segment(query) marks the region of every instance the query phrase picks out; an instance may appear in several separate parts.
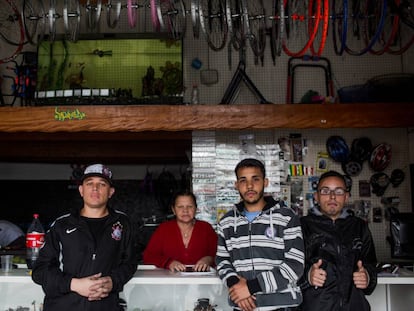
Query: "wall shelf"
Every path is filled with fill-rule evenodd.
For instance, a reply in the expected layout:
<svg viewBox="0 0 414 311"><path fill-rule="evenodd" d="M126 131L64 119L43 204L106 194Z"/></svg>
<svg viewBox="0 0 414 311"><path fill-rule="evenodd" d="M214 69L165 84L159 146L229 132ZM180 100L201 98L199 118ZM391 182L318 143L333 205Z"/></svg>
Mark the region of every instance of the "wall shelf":
<svg viewBox="0 0 414 311"><path fill-rule="evenodd" d="M156 105L134 106L57 106L31 107L0 107L0 142L8 146L0 150L0 161L59 162L72 162L79 158L85 162L96 160L127 163L188 163L187 153L191 148L191 130L263 130L279 128L305 129L310 128L397 128L414 127L414 108L412 103L365 103L363 104L266 104L242 105Z"/></svg>

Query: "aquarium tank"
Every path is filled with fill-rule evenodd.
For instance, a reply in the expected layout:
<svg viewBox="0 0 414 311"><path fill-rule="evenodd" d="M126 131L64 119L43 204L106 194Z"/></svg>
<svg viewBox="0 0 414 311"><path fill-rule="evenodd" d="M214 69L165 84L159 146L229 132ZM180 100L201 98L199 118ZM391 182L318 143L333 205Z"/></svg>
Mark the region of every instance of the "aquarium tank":
<svg viewBox="0 0 414 311"><path fill-rule="evenodd" d="M38 43L37 58L36 104L44 105L60 103L77 104L180 104L183 100L182 41L169 38L144 36L116 35L108 36L102 35L97 38L82 38L75 42L58 39L51 41L45 40Z"/></svg>

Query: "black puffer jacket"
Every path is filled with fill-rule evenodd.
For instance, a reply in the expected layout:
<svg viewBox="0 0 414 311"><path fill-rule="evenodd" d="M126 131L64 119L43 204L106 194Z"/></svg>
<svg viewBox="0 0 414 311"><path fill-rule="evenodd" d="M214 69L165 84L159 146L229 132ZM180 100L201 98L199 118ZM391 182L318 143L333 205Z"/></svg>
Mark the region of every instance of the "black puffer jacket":
<svg viewBox="0 0 414 311"><path fill-rule="evenodd" d="M306 260L304 277L301 283L303 294L303 303L300 310L309 311L363 311L370 310L369 304L365 297L373 292L377 283L377 275L375 267L377 262L374 244L367 224L361 219L351 215L344 211L340 218L334 221L317 211L301 218L302 228L305 242ZM323 262L322 267L327 271L327 279L323 288L315 288L308 283L308 277L311 266L321 258ZM363 290L357 289L353 282L353 273L356 269L358 260L361 260L369 275L369 286Z"/></svg>

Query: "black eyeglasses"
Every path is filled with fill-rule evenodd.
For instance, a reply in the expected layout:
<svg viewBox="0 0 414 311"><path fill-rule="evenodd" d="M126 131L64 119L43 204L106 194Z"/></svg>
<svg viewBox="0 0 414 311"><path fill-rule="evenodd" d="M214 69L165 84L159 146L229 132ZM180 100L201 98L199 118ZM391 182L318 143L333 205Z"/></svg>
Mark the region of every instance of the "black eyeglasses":
<svg viewBox="0 0 414 311"><path fill-rule="evenodd" d="M327 187L323 187L319 189L320 196L321 195L331 195L332 193L336 196L341 196L345 195L346 191L346 189L340 187L333 189L331 189Z"/></svg>

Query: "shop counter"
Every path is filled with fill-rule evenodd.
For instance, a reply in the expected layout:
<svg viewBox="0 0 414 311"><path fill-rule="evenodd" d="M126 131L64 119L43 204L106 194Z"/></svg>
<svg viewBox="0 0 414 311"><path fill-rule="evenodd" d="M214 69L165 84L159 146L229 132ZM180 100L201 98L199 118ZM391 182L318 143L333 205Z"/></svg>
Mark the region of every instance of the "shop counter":
<svg viewBox="0 0 414 311"><path fill-rule="evenodd" d="M227 301L227 289L223 286L221 281L213 271L209 273L175 273L162 269L157 269L152 266L139 266L134 276L125 286L120 296L126 301L128 311L199 311L199 299L208 299L209 306L216 311L226 311L231 310ZM42 310L43 292L41 286L33 283L28 268L18 268L7 274L0 272L0 310L16 311L21 310ZM373 311L412 311L414 304L414 273L404 269L400 269L399 274L394 276L384 275L378 277L378 284L373 294L367 297Z"/></svg>

